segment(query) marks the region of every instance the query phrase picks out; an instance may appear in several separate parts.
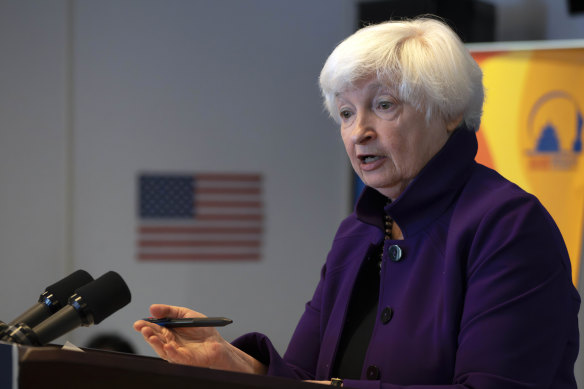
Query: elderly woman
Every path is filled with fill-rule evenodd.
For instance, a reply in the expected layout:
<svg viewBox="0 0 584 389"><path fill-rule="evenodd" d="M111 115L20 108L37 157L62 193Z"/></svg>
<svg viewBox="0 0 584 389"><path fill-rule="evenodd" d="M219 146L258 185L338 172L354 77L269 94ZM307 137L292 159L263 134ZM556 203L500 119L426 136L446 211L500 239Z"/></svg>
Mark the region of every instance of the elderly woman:
<svg viewBox="0 0 584 389"><path fill-rule="evenodd" d="M558 227L537 199L474 160L483 101L482 73L455 33L439 20L418 19L410 21L389 22L363 28L340 44L328 58L319 78L327 109L339 124L341 135L352 166L366 185L353 213L341 223L312 299L308 304L284 356L279 355L266 337L258 333L246 334L229 345L213 328L169 330L141 320L134 325L162 358L178 363L310 380L339 383L353 388L434 388L576 388L573 370L579 347L577 314L581 300L571 281L570 260ZM155 304L150 308L154 317L193 317L202 315L189 309Z"/></svg>

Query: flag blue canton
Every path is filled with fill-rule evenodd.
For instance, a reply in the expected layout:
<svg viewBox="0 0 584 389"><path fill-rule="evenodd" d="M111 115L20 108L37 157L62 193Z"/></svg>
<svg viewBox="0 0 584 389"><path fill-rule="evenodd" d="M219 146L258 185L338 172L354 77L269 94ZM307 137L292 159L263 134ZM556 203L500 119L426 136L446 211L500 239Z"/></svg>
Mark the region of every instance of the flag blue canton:
<svg viewBox="0 0 584 389"><path fill-rule="evenodd" d="M139 217L143 219L180 218L188 219L194 217L195 211L194 190L195 180L193 176L168 176L144 175L140 177Z"/></svg>

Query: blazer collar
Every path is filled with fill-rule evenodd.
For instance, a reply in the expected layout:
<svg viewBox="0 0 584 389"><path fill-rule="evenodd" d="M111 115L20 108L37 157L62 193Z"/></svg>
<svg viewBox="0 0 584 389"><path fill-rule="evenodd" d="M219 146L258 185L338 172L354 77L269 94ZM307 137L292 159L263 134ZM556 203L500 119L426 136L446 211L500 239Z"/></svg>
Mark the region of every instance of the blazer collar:
<svg viewBox="0 0 584 389"><path fill-rule="evenodd" d="M387 198L374 189L366 187L362 193L354 209L358 219L367 224L373 225L383 229L385 213L390 215L399 226L405 238L416 233L438 218L452 203L464 185L470 175L478 148L476 133L465 128L460 128L453 133L443 147L426 165L398 198L389 204Z"/></svg>

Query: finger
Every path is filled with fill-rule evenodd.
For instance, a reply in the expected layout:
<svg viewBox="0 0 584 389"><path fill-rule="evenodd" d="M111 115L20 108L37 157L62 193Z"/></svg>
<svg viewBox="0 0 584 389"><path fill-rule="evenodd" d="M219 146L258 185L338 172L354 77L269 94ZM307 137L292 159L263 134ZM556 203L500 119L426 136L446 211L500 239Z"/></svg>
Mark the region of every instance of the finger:
<svg viewBox="0 0 584 389"><path fill-rule="evenodd" d="M160 336L159 331L157 331L153 328L147 325L145 325L141 328L140 332L147 337L153 336L156 335L156 336Z"/></svg>
<svg viewBox="0 0 584 389"><path fill-rule="evenodd" d="M198 312L182 307L160 304L153 304L150 308L150 312L154 317L159 318L165 317L174 318L197 317L206 317Z"/></svg>
<svg viewBox="0 0 584 389"><path fill-rule="evenodd" d="M146 324L142 327L140 331L144 338L148 342L153 337L157 337L161 342L165 343L173 339L172 333L168 330L158 325L146 322Z"/></svg>
<svg viewBox="0 0 584 389"><path fill-rule="evenodd" d="M153 317L158 318L167 317L171 317L173 316L169 316L171 310L171 306L162 304L154 304L150 306L150 312Z"/></svg>
<svg viewBox="0 0 584 389"><path fill-rule="evenodd" d="M135 331L140 332L141 332L141 330L144 325L144 321L143 320L139 320L135 322L134 321L133 327Z"/></svg>
<svg viewBox="0 0 584 389"><path fill-rule="evenodd" d="M157 333L161 333L163 329L160 325L143 320L139 320L134 323L134 327L138 332L142 332L142 329L147 328L148 328L153 331L151 332Z"/></svg>
<svg viewBox="0 0 584 389"><path fill-rule="evenodd" d="M147 341L153 350L162 358L166 360L170 360L165 350L165 343L161 342L159 338L155 336L153 336L149 338L148 337Z"/></svg>
<svg viewBox="0 0 584 389"><path fill-rule="evenodd" d="M149 324L147 322L143 320L137 320L133 325L133 327L136 331L141 332L141 329Z"/></svg>
<svg viewBox="0 0 584 389"><path fill-rule="evenodd" d="M150 338L153 337L158 337L158 334L157 334L150 328L146 326L142 328L140 332L146 342L150 343Z"/></svg>
<svg viewBox="0 0 584 389"><path fill-rule="evenodd" d="M162 304L153 304L150 308L150 312L154 317L159 318L167 317L170 318L180 318L185 317L184 315L188 310L185 308L173 306Z"/></svg>
<svg viewBox="0 0 584 389"><path fill-rule="evenodd" d="M166 340L158 334L153 332L151 328L147 327L144 327L141 332L142 335L145 340L161 358L167 359L166 353L164 350L164 345L166 344Z"/></svg>

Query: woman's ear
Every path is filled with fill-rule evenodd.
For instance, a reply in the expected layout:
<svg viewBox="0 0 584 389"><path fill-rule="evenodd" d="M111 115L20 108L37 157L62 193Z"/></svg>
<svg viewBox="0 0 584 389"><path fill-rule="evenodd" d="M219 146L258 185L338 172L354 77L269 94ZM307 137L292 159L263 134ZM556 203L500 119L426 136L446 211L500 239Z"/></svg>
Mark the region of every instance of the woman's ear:
<svg viewBox="0 0 584 389"><path fill-rule="evenodd" d="M446 128L448 133L450 133L454 131L460 124L461 123L463 118L463 114L460 114L450 121L446 123Z"/></svg>

